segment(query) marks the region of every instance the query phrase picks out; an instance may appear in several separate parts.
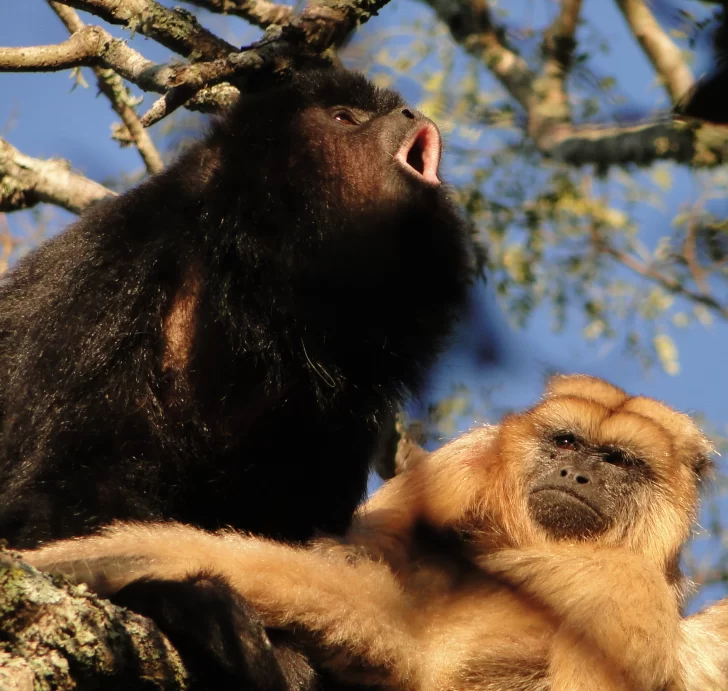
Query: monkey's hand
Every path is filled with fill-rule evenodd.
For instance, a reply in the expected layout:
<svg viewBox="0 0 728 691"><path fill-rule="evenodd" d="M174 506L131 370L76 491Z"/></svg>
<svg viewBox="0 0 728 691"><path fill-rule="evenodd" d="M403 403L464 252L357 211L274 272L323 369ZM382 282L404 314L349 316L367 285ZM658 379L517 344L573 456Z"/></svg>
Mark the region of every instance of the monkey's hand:
<svg viewBox="0 0 728 691"><path fill-rule="evenodd" d="M608 689L651 690L661 688L674 676L676 652L679 633L679 612L675 594L658 568L626 550L596 547L588 543L499 550L477 558L479 565L505 585L543 607L555 617L557 629L551 662L552 687L555 691L563 689Z"/></svg>
<svg viewBox="0 0 728 691"><path fill-rule="evenodd" d="M403 684L416 666L411 658L414 650L407 627L409 606L394 578L385 565L364 559L350 562L345 550L296 547L228 531L213 534L179 524L118 524L104 530L100 535L54 543L23 555L28 562L40 569L63 574L76 582L84 582L101 595L110 596L140 579L178 583L200 574L208 581L212 578L220 579L251 604L268 628L293 630L319 662L348 680L370 683Z"/></svg>

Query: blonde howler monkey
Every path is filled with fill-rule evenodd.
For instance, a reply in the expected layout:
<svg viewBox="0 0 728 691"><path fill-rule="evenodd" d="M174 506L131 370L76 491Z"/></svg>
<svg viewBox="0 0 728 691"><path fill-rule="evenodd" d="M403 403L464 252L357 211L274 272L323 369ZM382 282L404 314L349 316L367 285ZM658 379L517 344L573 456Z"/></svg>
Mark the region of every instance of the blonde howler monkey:
<svg viewBox="0 0 728 691"><path fill-rule="evenodd" d="M700 484L710 467L711 445L690 418L651 398L633 397L606 382L586 376L553 377L541 402L525 412L506 416L500 425L477 429L449 443L386 484L363 506L347 538L320 538L304 548L227 531L214 534L178 524L117 524L97 536L56 543L24 555L31 564L89 584L96 591L154 617L155 597L172 586L218 591L221 597L255 607L269 631L290 631L302 649L336 681L407 690L632 691L724 688L725 604L684 620L682 613L684 582L678 561L696 515Z"/></svg>

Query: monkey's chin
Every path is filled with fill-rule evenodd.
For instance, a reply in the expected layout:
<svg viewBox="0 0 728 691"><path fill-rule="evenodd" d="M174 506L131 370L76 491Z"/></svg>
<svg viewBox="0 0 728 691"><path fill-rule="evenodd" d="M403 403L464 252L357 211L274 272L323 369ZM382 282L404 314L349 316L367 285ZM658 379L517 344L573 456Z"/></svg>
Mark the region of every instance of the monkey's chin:
<svg viewBox="0 0 728 691"><path fill-rule="evenodd" d="M573 494L560 489L544 488L531 493L528 500L529 511L533 520L543 527L551 537L558 539L569 539L580 538L587 539L605 532L608 527L608 521L596 510L584 500Z"/></svg>

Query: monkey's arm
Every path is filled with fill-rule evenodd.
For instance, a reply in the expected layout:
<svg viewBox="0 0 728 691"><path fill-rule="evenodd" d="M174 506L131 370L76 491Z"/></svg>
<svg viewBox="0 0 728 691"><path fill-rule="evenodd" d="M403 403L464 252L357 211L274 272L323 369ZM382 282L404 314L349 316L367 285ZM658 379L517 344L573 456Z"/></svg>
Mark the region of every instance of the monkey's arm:
<svg viewBox="0 0 728 691"><path fill-rule="evenodd" d="M100 595L110 596L142 579L153 579L157 588L161 582L189 582L190 578L202 574L206 580L220 578L253 606L267 628L294 629L320 663L338 673L357 675L352 681L401 685L417 669L415 662L417 646L413 645L407 626L408 604L394 578L384 565L363 559L349 564L344 553L335 549L314 551L230 532L213 534L178 524L118 524L105 530L101 535L58 542L23 554L24 559L39 569L64 574L73 581L86 583Z"/></svg>
<svg viewBox="0 0 728 691"><path fill-rule="evenodd" d="M689 691L728 691L728 599L723 599L702 611L682 620L681 625L681 639L678 658L682 684L679 688Z"/></svg>
<svg viewBox="0 0 728 691"><path fill-rule="evenodd" d="M518 593L522 593L555 617L557 627L550 663L550 677L553 691L585 691L611 689L635 691L661 688L675 676L679 618L675 597L661 571L625 550L597 549L588 545L554 545L544 547L501 550L478 558L479 565Z"/></svg>

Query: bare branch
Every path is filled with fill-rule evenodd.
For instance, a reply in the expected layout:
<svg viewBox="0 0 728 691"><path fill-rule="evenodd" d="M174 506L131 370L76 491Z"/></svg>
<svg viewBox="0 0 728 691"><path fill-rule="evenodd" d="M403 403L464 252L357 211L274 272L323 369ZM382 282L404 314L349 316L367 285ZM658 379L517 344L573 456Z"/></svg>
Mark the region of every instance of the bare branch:
<svg viewBox="0 0 728 691"><path fill-rule="evenodd" d="M111 69L92 66L99 89L109 100L114 110L120 117L126 128L129 140L134 143L149 173L159 173L163 168L163 162L149 135L143 127L134 108L134 99L124 84L120 76ZM50 6L71 33L82 30L85 26L75 10L52 0L47 0Z"/></svg>
<svg viewBox="0 0 728 691"><path fill-rule="evenodd" d="M99 89L109 100L113 109L120 117L124 125L125 133L116 132L115 137L124 144L133 143L140 155L148 172L152 174L160 172L164 167L162 159L148 132L146 131L135 110L133 98L118 75L109 69L94 68Z"/></svg>
<svg viewBox="0 0 728 691"><path fill-rule="evenodd" d="M543 77L540 81L543 89L541 109L549 110L553 118L570 121L570 109L565 82L570 69L576 43L574 37L581 9L582 0L561 0L561 6L559 14L549 29L545 32L543 48L546 57L543 69Z"/></svg>
<svg viewBox="0 0 728 691"><path fill-rule="evenodd" d="M184 0L188 3L218 13L235 15L241 17L254 25L264 28L273 25L284 25L291 19L293 8L289 6L277 4L266 0Z"/></svg>
<svg viewBox="0 0 728 691"><path fill-rule="evenodd" d="M310 5L286 27L270 27L263 39L243 50L229 54L217 60L172 68L174 73L169 82L174 88L158 99L141 119L143 126L148 127L183 105L194 108L188 101L198 92L204 88L217 85L234 76L238 85L243 77L257 71L275 66L282 72L284 67L313 58L322 61L332 47L340 45L355 27L366 21L390 0L362 0L348 4L327 1Z"/></svg>
<svg viewBox="0 0 728 691"><path fill-rule="evenodd" d="M260 69L264 63L264 57L257 51L248 51L228 55L224 59L187 66L180 66L175 73L174 81L177 85L156 101L142 117L141 121L144 127L148 127L165 117L178 108L184 105L198 92L204 87L214 86L230 78L240 71Z"/></svg>
<svg viewBox="0 0 728 691"><path fill-rule="evenodd" d="M454 39L462 45L468 53L482 60L511 95L525 110L529 110L533 97L533 81L535 76L523 59L505 45L502 34L493 23L491 15L485 0L425 0L448 27Z"/></svg>
<svg viewBox="0 0 728 691"><path fill-rule="evenodd" d="M633 163L646 166L657 160L672 160L698 167L712 167L728 160L728 130L704 127L687 127L670 119L656 120L627 125L605 126L575 126L571 119L566 82L575 45L574 39L583 0L560 0L559 14L547 32L544 41L546 56L543 72L535 74L520 56L506 44L503 30L493 23L487 0L424 0L448 27L454 39L472 55L480 59L526 112L528 118L527 133L539 151L548 156L571 165L594 164L602 168ZM679 51L665 35L639 0L617 0L635 12L642 26L648 26L644 14L653 22L644 39L659 60L658 68L671 76L667 82L676 94L692 82L692 77L680 58Z"/></svg>
<svg viewBox="0 0 728 691"><path fill-rule="evenodd" d="M625 18L631 30L663 82L670 96L672 103L676 103L687 91L694 82L693 75L682 57L680 50L671 39L663 30L646 4L643 0L615 0Z"/></svg>
<svg viewBox="0 0 728 691"><path fill-rule="evenodd" d="M692 277L702 294L708 294L709 290L705 271L698 260L696 248L697 240L697 222L695 216L695 209L694 207L687 225L687 231L683 251L685 260Z"/></svg>
<svg viewBox="0 0 728 691"><path fill-rule="evenodd" d="M89 12L112 24L124 26L132 32L138 32L157 41L166 47L194 62L201 60L213 60L232 52L236 52L237 48L202 27L191 13L178 9L168 9L154 0L125 0L121 3L117 0L63 0L63 4Z"/></svg>
<svg viewBox="0 0 728 691"><path fill-rule="evenodd" d="M77 173L72 172L69 164L63 160L55 159L41 160L24 155L0 137L0 211L13 211L31 207L42 202L53 204L77 214L92 203L115 193L101 185Z"/></svg>
<svg viewBox="0 0 728 691"><path fill-rule="evenodd" d="M624 165L629 164L648 165L658 160L670 160L697 166L709 164L698 160L698 149L696 145L695 132L687 128L677 126L670 122L647 122L619 126L563 125L555 124L534 135L534 141L539 150L550 157L572 165L594 164L603 168L613 165ZM717 163L714 158L709 165ZM720 158L724 160L725 152Z"/></svg>
<svg viewBox="0 0 728 691"><path fill-rule="evenodd" d="M104 65L146 90L162 92L164 97L158 100L139 121L146 128L185 104L194 109L214 111L234 99L232 88L221 89L196 97L202 89L213 87L234 76L240 85L240 78L267 67L281 72L294 64L314 58L320 61L331 60L330 48L340 45L355 27L365 22L386 4L389 0L363 0L359 2L341 3L334 0L323 0L309 6L285 27L271 26L263 40L240 51L225 43L227 51L211 50L209 45L203 45L198 53L188 55L195 65L156 66L137 53L117 54L122 47L129 51L123 42L114 39L101 28L88 26L80 29L65 43L53 46L0 49L0 71L30 71L63 69L68 67ZM183 16L188 32L199 27L193 17L178 9L172 12L152 0L128 0L124 4L112 0L55 0L63 4L91 11L114 23L124 23L162 41L160 25ZM219 57L203 61L198 56L216 52ZM147 15L133 17L132 8ZM132 57L136 58L136 64L128 64Z"/></svg>
<svg viewBox="0 0 728 691"><path fill-rule="evenodd" d="M592 229L592 239L595 249L599 252L610 256L634 272L657 283L669 292L682 296L691 301L706 307L723 318L728 320L728 308L724 307L720 302L707 293L693 291L687 287L675 277L663 273L654 267L640 261L630 254L612 247L608 242L597 230Z"/></svg>
<svg viewBox="0 0 728 691"><path fill-rule="evenodd" d="M0 70L10 72L45 71L56 71L73 67L90 65L98 56L102 49L108 34L98 27L88 27L87 29L74 34L63 43L43 46L5 47L0 47Z"/></svg>
<svg viewBox="0 0 728 691"><path fill-rule="evenodd" d="M148 91L163 93L168 87L174 73L174 68L154 63L148 60L121 40L114 38L99 26L84 26L62 43L48 46L22 47L0 47L0 72L57 71L77 67L98 65L112 69L122 77Z"/></svg>
<svg viewBox="0 0 728 691"><path fill-rule="evenodd" d="M223 83L199 91L194 97L185 104L186 109L207 113L218 113L223 112L230 108L240 98L240 91L235 87L227 83Z"/></svg>

